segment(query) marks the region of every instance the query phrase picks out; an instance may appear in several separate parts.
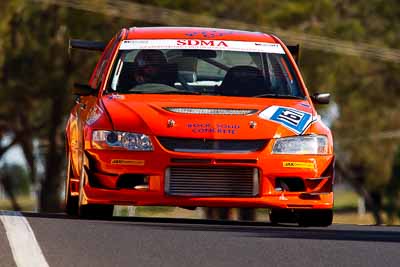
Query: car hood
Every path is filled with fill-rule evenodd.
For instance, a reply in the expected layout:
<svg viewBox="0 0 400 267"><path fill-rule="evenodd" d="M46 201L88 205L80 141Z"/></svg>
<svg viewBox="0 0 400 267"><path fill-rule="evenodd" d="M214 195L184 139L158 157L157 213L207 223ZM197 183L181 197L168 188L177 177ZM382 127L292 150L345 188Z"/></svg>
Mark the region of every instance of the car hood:
<svg viewBox="0 0 400 267"><path fill-rule="evenodd" d="M309 102L304 100L238 97L177 95L133 94L117 95L106 95L102 97L105 108L111 119L114 130L141 133L157 136L184 138L225 139L265 139L297 135L305 131L315 118L315 112ZM294 127L290 116L286 118L281 114L286 116L288 112L294 112L292 116L299 114L306 115L307 120L301 122L301 127ZM243 113L239 115L233 114L238 112Z"/></svg>

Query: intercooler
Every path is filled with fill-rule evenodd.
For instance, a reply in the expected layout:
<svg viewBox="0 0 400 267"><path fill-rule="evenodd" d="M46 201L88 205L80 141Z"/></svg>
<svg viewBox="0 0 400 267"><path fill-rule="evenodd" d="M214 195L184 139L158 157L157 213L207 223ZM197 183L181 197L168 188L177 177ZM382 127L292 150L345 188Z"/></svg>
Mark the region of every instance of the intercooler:
<svg viewBox="0 0 400 267"><path fill-rule="evenodd" d="M200 167L182 167L171 167L166 170L165 181L165 191L167 195L182 196L213 197L253 197L258 195L259 191L259 174L257 168L249 167L224 167L220 166Z"/></svg>

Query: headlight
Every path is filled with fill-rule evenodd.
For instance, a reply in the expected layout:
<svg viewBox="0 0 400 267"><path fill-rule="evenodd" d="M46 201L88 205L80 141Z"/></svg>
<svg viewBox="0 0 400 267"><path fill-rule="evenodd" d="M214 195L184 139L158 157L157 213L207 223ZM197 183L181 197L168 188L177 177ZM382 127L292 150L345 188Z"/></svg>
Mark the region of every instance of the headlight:
<svg viewBox="0 0 400 267"><path fill-rule="evenodd" d="M308 136L301 136L284 138L276 139L275 143L272 150L272 154L318 154L320 155L328 153L328 140L326 136L316 135L310 135Z"/></svg>
<svg viewBox="0 0 400 267"><path fill-rule="evenodd" d="M95 130L92 134L92 147L99 149L125 149L135 151L153 151L153 145L148 135L142 134L133 133L127 132L111 131L99 130Z"/></svg>

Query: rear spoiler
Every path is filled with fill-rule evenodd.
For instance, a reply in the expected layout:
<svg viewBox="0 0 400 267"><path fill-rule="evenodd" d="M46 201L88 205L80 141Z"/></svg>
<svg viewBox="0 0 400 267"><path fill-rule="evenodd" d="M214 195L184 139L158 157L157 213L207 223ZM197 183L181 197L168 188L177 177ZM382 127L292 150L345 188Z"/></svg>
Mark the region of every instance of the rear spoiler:
<svg viewBox="0 0 400 267"><path fill-rule="evenodd" d="M107 43L99 41L90 41L74 39L70 39L69 42L69 51L71 48L76 49L81 49L93 51L98 51L103 52L106 47Z"/></svg>
<svg viewBox="0 0 400 267"><path fill-rule="evenodd" d="M300 45L298 44L296 45L288 45L287 47L290 52L292 55L297 65L299 65L300 57Z"/></svg>

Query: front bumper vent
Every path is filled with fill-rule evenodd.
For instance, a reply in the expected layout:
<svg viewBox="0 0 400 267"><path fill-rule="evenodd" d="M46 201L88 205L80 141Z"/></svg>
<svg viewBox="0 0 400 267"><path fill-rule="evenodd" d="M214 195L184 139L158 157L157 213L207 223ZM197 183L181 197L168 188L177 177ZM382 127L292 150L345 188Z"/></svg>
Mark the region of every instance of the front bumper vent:
<svg viewBox="0 0 400 267"><path fill-rule="evenodd" d="M249 115L257 113L259 111L256 109L244 109L214 108L201 108L179 107L166 107L163 109L165 109L171 112L185 114L207 115Z"/></svg>
<svg viewBox="0 0 400 267"><path fill-rule="evenodd" d="M259 193L259 173L257 168L245 167L171 167L166 170L165 181L165 191L168 195L181 196L214 197L256 197Z"/></svg>

